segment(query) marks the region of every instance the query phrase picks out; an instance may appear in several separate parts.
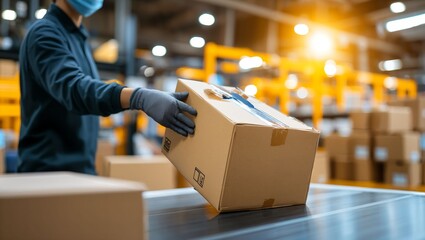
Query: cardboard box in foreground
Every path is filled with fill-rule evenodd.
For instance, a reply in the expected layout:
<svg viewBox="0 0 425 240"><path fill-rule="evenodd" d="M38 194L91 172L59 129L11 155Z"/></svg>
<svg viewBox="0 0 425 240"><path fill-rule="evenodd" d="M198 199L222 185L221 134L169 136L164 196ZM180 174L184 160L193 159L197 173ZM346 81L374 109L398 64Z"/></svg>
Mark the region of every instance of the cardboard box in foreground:
<svg viewBox="0 0 425 240"><path fill-rule="evenodd" d="M60 173L37 173L0 176L0 239L123 239L147 239L145 235L144 216L142 192L144 188L143 184L80 174L64 172Z"/></svg>
<svg viewBox="0 0 425 240"><path fill-rule="evenodd" d="M196 126L195 135L185 138L167 128L164 138L162 151L194 187L201 194L219 211L230 211L268 208L301 204L305 204L307 196L314 159L319 138L319 132L314 129L291 117L287 116L255 99L249 97L249 102L254 105L255 109L247 107L242 100L224 99L212 93L218 88L203 82L184 80L178 80L176 92L186 91L190 93L186 102L198 110L198 116L194 119Z"/></svg>

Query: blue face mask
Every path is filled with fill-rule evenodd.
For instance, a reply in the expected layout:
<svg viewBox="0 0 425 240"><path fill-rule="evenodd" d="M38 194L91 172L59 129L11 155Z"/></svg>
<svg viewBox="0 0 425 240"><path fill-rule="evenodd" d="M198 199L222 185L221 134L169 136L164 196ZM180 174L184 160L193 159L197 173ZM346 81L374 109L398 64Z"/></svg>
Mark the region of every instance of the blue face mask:
<svg viewBox="0 0 425 240"><path fill-rule="evenodd" d="M87 17L91 15L101 8L103 5L103 0L68 0L68 2L76 11L82 15L82 16Z"/></svg>

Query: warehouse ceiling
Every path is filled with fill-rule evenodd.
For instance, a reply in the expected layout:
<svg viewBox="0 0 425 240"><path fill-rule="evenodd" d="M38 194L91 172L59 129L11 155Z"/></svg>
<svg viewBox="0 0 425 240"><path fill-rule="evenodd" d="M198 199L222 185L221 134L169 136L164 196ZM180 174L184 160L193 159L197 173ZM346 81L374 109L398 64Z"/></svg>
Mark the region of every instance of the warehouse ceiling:
<svg viewBox="0 0 425 240"><path fill-rule="evenodd" d="M403 13L395 14L390 11L389 6L394 1L384 0L268 0L247 0L205 1L190 0L186 1L172 0L135 0L132 4L132 12L137 16L139 28L139 43L148 45L152 41L183 41L195 34L205 36L206 39L219 42L223 37L226 20L226 10L221 2L236 2L241 5L251 6L272 11L277 11L289 15L343 31L392 42L408 47L413 42L425 40L425 35L421 27L390 34L379 29L380 25L388 19L420 11L425 11L425 0L410 0L404 1L407 10ZM258 17L240 10L236 12L237 23L236 28L249 28L252 35L236 36L236 38L252 38L255 42L256 33L263 33L261 24L244 26L244 22L248 22ZM208 12L216 14L217 24L210 28L202 26L196 21L201 12ZM292 25L282 23L282 29L292 30Z"/></svg>
<svg viewBox="0 0 425 240"><path fill-rule="evenodd" d="M193 36L202 36L207 41L229 45L229 35L226 31L231 24L228 17L229 9L233 9L235 20L230 43L237 47L247 47L257 51L274 52L284 56L297 55L301 51L306 51L305 41L294 33L293 28L297 21L302 21L318 28L324 28L331 31L339 46L339 54L335 58L346 60L354 59L361 45L367 46L372 59L370 63L377 67L377 62L384 59L405 58L415 68L421 65L418 61L425 39L425 27L421 26L401 31L391 33L385 30L386 21L410 15L418 12L425 11L425 0L409 0L403 1L407 9L402 13L391 13L389 6L394 1L384 0L219 0L132 0L131 10L137 19L137 47L147 49L157 44L168 45L170 54L202 56L202 49L195 49L189 46L189 39ZM200 25L197 20L200 14L205 12L213 14L216 18L216 24L208 27ZM270 20L278 23L278 34L270 35ZM114 5L112 0L105 2L105 8L113 9ZM270 38L275 38L274 42L275 48L270 48Z"/></svg>
<svg viewBox="0 0 425 240"><path fill-rule="evenodd" d="M334 58L346 61L353 61L362 49L367 48L370 59L371 70L377 70L377 62L387 59L401 58L406 60L411 68L417 68L423 65L420 61L425 43L425 25L420 26L401 31L389 32L385 29L385 22L414 14L425 12L425 0L405 0L406 11L399 13L391 12L389 6L394 1L386 0L184 0L128 0L130 5L130 14L134 16L135 22L136 48L150 50L154 45L161 44L168 48L167 56L189 56L202 57L203 49L192 48L189 44L189 39L194 36L201 36L208 42L247 48L262 52L272 52L284 56L305 56L309 54L307 46L308 36L299 36L294 33L294 25L298 23L305 23L310 26L310 31L325 30L333 37L336 51ZM116 18L117 6L120 0L105 0L103 9L84 21L94 38L103 41L113 38L117 38ZM213 26L204 26L198 23L199 15L206 12L213 14L217 20ZM47 8L52 0L39 0L39 6ZM9 0L11 6L16 6L19 0ZM14 32L21 37L23 31L18 29ZM17 25L13 22L12 28Z"/></svg>

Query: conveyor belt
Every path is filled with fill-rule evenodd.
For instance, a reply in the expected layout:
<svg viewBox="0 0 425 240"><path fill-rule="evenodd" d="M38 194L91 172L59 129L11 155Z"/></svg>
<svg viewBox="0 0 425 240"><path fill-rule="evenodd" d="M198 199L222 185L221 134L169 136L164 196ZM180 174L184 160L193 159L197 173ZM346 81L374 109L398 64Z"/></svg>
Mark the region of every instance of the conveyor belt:
<svg viewBox="0 0 425 240"><path fill-rule="evenodd" d="M191 188L148 192L144 194L147 204L149 220L149 239L242 239L246 240L256 239L352 239L425 239L425 193L338 186L318 184L312 184L309 193L307 205L262 210L217 214L201 195Z"/></svg>

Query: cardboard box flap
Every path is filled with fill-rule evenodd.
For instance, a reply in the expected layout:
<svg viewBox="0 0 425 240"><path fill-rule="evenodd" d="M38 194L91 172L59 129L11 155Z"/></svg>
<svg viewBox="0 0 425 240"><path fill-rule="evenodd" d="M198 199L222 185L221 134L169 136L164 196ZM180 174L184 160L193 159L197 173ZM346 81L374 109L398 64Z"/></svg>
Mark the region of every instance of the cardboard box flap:
<svg viewBox="0 0 425 240"><path fill-rule="evenodd" d="M143 184L134 182L98 177L76 173L60 172L54 173L34 173L14 175L3 176L0 180L0 197L14 197L37 196L50 196L72 194L87 194L107 192L126 192L141 191L145 190L145 186Z"/></svg>
<svg viewBox="0 0 425 240"><path fill-rule="evenodd" d="M291 128L303 130L312 130L312 128L297 120L284 114L261 102L253 98L244 99L236 96L236 98L228 96L228 98L223 98L216 92L222 90L214 86L203 82L179 79L184 85L189 86L197 95L206 100L211 105L232 122L239 125L244 124L268 126L283 128Z"/></svg>

